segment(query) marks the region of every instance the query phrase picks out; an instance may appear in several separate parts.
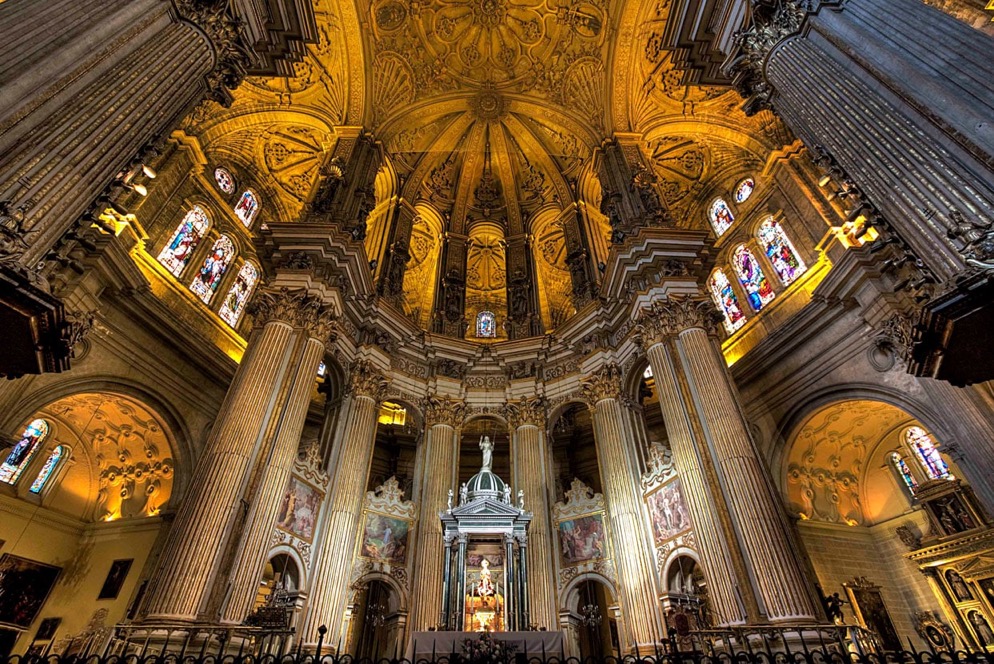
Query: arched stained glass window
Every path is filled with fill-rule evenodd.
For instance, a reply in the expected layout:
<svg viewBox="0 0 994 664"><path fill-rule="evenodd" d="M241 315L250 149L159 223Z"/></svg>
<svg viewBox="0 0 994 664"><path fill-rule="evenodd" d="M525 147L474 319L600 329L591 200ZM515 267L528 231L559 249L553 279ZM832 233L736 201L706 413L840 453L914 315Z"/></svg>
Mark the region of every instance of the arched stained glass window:
<svg viewBox="0 0 994 664"><path fill-rule="evenodd" d="M62 460L65 453L65 448L61 445L57 445L51 452L48 458L34 481L30 486L29 491L36 494L40 494Z"/></svg>
<svg viewBox="0 0 994 664"><path fill-rule="evenodd" d="M912 426L905 430L904 435L905 441L914 453L922 467L931 479L941 479L949 476L949 468L939 453L930 435L923 428L916 426Z"/></svg>
<svg viewBox="0 0 994 664"><path fill-rule="evenodd" d="M735 270L743 287L746 291L750 306L757 312L774 299L775 294L755 257L745 245L741 245L735 249L733 258Z"/></svg>
<svg viewBox="0 0 994 664"><path fill-rule="evenodd" d="M255 194L251 190L246 190L242 195L234 209L235 214L243 223L247 227L251 227L253 221L259 209L259 202Z"/></svg>
<svg viewBox="0 0 994 664"><path fill-rule="evenodd" d="M232 327L236 326L243 312L246 303L250 297L258 280L258 270L251 262L246 262L239 271L236 277L235 283L231 286L219 312L220 317Z"/></svg>
<svg viewBox="0 0 994 664"><path fill-rule="evenodd" d="M224 194L229 195L233 193L235 188L235 183L233 178L229 171L221 167L215 169L214 175L216 183L218 187Z"/></svg>
<svg viewBox="0 0 994 664"><path fill-rule="evenodd" d="M496 327L496 317L491 311L482 311L477 315L476 326L476 336L479 338L496 338L497 334Z"/></svg>
<svg viewBox="0 0 994 664"><path fill-rule="evenodd" d="M741 181L735 189L734 197L736 202L740 204L749 199L755 188L755 181L751 176Z"/></svg>
<svg viewBox="0 0 994 664"><path fill-rule="evenodd" d="M44 419L35 419L26 428L22 434L21 438L8 455L4 462L0 466L0 481L10 484L15 484L49 433L49 425Z"/></svg>
<svg viewBox="0 0 994 664"><path fill-rule="evenodd" d="M203 302L209 303L217 289L222 278L228 266L234 255L234 246L231 240L222 234L214 244L212 249L190 286L191 290L198 295Z"/></svg>
<svg viewBox="0 0 994 664"><path fill-rule="evenodd" d="M711 205L709 211L709 220L716 233L719 237L733 225L735 218L724 199L718 197Z"/></svg>
<svg viewBox="0 0 994 664"><path fill-rule="evenodd" d="M158 259L174 276L180 276L193 254L198 244L203 237L209 225L209 220L204 210L199 206L194 206L185 216L177 228L172 237L159 254Z"/></svg>
<svg viewBox="0 0 994 664"><path fill-rule="evenodd" d="M768 218L760 226L757 232L758 238L784 286L788 285L805 272L806 266L779 223L772 218Z"/></svg>
<svg viewBox="0 0 994 664"><path fill-rule="evenodd" d="M709 280L709 288L714 301L724 314L724 324L727 331L731 334L746 322L746 318L739 305L737 298L727 277L721 269L716 269Z"/></svg>
<svg viewBox="0 0 994 664"><path fill-rule="evenodd" d="M917 483L908 465L898 452L893 452L890 456L892 464L897 472L912 495L917 491Z"/></svg>

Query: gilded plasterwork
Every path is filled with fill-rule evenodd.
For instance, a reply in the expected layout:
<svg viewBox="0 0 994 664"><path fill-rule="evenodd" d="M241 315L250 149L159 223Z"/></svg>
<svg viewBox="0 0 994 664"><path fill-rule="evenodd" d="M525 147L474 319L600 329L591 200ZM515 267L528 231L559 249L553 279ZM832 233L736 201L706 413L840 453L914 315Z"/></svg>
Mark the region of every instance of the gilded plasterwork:
<svg viewBox="0 0 994 664"><path fill-rule="evenodd" d="M409 243L410 258L407 264L404 279L403 305L405 313L424 328L428 328L431 322L432 307L436 284L441 243L441 224L436 215L427 210L421 210L422 213L415 217Z"/></svg>

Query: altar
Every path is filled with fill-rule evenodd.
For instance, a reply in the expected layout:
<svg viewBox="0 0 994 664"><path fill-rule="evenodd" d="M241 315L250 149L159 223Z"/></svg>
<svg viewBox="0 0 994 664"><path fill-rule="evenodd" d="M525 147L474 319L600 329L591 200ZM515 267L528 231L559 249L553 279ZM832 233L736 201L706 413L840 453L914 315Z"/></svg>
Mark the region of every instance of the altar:
<svg viewBox="0 0 994 664"><path fill-rule="evenodd" d="M463 646L466 641L479 639L481 634L463 631L428 631L414 633L408 650L405 656L408 661L415 661L459 654L463 654ZM550 658L563 656L564 648L562 632L540 631L510 631L508 632L494 632L489 635L496 641L504 643L512 649L514 655L524 655L528 657L542 657L544 652Z"/></svg>

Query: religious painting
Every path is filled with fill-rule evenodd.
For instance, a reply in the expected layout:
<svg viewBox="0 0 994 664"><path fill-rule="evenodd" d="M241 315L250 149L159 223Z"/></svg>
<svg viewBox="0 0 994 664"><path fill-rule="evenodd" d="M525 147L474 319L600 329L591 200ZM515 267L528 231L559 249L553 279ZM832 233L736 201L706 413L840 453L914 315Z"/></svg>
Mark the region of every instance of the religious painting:
<svg viewBox="0 0 994 664"><path fill-rule="evenodd" d="M606 538L602 514L598 513L566 520L559 523L559 532L562 558L566 565L574 565L582 562L604 558L606 554Z"/></svg>
<svg viewBox="0 0 994 664"><path fill-rule="evenodd" d="M111 566L97 599L115 599L118 597L132 565L134 559L122 559L113 561Z"/></svg>
<svg viewBox="0 0 994 664"><path fill-rule="evenodd" d="M389 563L393 565L403 565L406 561L410 523L405 520L371 512L367 512L364 527L360 556Z"/></svg>
<svg viewBox="0 0 994 664"><path fill-rule="evenodd" d="M879 635L886 650L901 650L902 644L887 610L880 591L880 587L868 582L863 578L859 578L854 582L844 584L854 613L863 627L874 632Z"/></svg>
<svg viewBox="0 0 994 664"><path fill-rule="evenodd" d="M295 477L291 476L278 513L277 524L279 528L308 541L312 540L322 496L320 492Z"/></svg>
<svg viewBox="0 0 994 664"><path fill-rule="evenodd" d="M683 497L679 480L675 480L665 485L647 497L647 502L655 540L657 544L664 542L688 530L691 526L689 511Z"/></svg>
<svg viewBox="0 0 994 664"><path fill-rule="evenodd" d="M58 617L50 617L42 620L36 633L34 640L37 641L48 641L53 639L56 632L62 621L62 619Z"/></svg>
<svg viewBox="0 0 994 664"><path fill-rule="evenodd" d="M954 494L926 502L926 506L944 535L951 535L967 531L977 527L977 522L959 495Z"/></svg>
<svg viewBox="0 0 994 664"><path fill-rule="evenodd" d="M10 554L4 554L0 559L0 623L20 628L27 628L34 621L58 578L61 568L34 561Z"/></svg>

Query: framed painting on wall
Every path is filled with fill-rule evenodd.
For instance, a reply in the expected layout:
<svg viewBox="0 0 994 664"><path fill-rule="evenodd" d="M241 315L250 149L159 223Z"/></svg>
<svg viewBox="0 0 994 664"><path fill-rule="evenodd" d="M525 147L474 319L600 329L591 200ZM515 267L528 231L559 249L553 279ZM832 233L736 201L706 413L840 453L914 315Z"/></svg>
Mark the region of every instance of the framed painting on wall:
<svg viewBox="0 0 994 664"><path fill-rule="evenodd" d="M583 562L602 559L606 557L606 537L602 512L578 517L558 522L558 528L563 562L567 565L573 565Z"/></svg>
<svg viewBox="0 0 994 664"><path fill-rule="evenodd" d="M320 507L323 494L316 489L295 476L291 476L280 507L277 520L277 527L309 542L313 539L315 525Z"/></svg>
<svg viewBox="0 0 994 664"><path fill-rule="evenodd" d="M134 559L123 559L113 561L98 596L97 600L110 599L116 599L119 595Z"/></svg>
<svg viewBox="0 0 994 664"><path fill-rule="evenodd" d="M58 628L61 624L63 618L57 617L50 617L42 620L39 626L34 639L36 641L49 641L53 639Z"/></svg>
<svg viewBox="0 0 994 664"><path fill-rule="evenodd" d="M61 571L61 568L9 554L3 554L0 558L0 624L26 629L33 622L55 584Z"/></svg>
<svg viewBox="0 0 994 664"><path fill-rule="evenodd" d="M853 581L843 584L848 595L854 613L861 626L879 635L885 649L897 651L902 650L902 644L883 601L880 587L870 582L864 577L857 577Z"/></svg>
<svg viewBox="0 0 994 664"><path fill-rule="evenodd" d="M682 494L680 480L674 480L664 485L646 497L646 501L652 525L655 542L659 544L675 537L691 528L691 523L687 506Z"/></svg>
<svg viewBox="0 0 994 664"><path fill-rule="evenodd" d="M363 557L396 565L405 565L406 559L410 522L406 520L373 512L366 512L360 554Z"/></svg>

